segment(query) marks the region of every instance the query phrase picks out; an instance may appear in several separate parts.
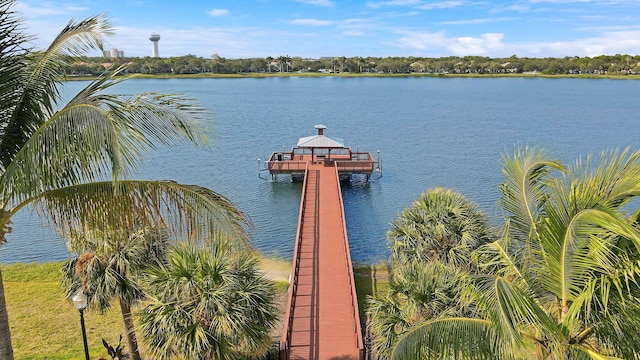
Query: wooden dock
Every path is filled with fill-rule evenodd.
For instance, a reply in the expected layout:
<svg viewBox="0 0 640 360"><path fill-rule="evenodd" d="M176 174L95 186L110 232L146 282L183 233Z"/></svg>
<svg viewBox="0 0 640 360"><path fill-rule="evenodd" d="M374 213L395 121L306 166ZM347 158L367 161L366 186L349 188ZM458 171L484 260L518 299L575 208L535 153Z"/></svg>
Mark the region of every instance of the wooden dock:
<svg viewBox="0 0 640 360"><path fill-rule="evenodd" d="M357 360L364 359L364 349L353 276L353 270L349 250L339 178L337 166L333 163L322 161L307 161L306 165L293 263L292 275L283 337L281 343L281 359L324 359Z"/></svg>
<svg viewBox="0 0 640 360"><path fill-rule="evenodd" d="M363 360L365 356L353 271L349 248L340 183L341 179L347 179L356 174L366 175L367 179L374 173L381 173L379 153L377 168L370 153L354 151L344 145L342 139L324 136L325 125L316 125L317 135L300 138L297 146L288 151L274 152L266 163L273 179L282 173L291 176L292 180L304 179L300 205L298 226L294 248L293 262L284 329L280 347L280 359L329 360Z"/></svg>

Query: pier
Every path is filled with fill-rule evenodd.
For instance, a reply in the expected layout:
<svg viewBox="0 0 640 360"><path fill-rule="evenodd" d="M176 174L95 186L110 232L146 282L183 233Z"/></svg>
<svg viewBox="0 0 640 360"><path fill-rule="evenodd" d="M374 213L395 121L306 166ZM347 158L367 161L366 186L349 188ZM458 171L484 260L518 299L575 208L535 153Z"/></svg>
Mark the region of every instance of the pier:
<svg viewBox="0 0 640 360"><path fill-rule="evenodd" d="M363 360L365 355L351 259L349 249L341 190L340 181L355 174L362 174L368 177L379 170L370 153L352 152L350 148L345 147L340 139L326 137L323 132L326 127L317 125L318 135L300 139L297 146L289 152L273 153L266 166L272 175L289 174L294 179L301 179L303 183L297 231L294 248L293 262L280 355L280 359L304 359L311 360L346 359Z"/></svg>

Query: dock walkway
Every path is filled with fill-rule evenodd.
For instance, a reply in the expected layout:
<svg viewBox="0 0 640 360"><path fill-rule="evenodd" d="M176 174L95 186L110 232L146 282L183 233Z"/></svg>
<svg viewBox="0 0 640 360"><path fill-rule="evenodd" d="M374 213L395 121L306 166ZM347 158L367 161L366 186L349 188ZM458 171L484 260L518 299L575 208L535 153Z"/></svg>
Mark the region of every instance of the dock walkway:
<svg viewBox="0 0 640 360"><path fill-rule="evenodd" d="M295 248L290 292L281 349L281 359L364 360L364 353L357 301L353 279L353 270L350 257L338 171L338 167L332 162L308 161L306 165Z"/></svg>

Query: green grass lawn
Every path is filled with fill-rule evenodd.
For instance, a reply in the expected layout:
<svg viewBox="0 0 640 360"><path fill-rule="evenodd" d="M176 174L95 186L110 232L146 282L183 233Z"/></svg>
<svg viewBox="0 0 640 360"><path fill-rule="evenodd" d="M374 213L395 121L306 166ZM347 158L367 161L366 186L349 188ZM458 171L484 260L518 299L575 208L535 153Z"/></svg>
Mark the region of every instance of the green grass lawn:
<svg viewBox="0 0 640 360"><path fill-rule="evenodd" d="M28 264L20 263L1 267L13 344L15 359L71 359L84 360L84 353L79 314L70 301L65 298L60 283L61 262L38 264L34 263ZM124 332L119 308L116 306L104 314L89 309L85 310L85 321L89 348L91 359L110 358L102 344L102 339L115 346L120 335ZM366 296L388 289L388 275L386 265L360 265L354 268L355 282L360 312L364 314L366 310ZM263 266L284 271L289 268L289 264L263 262ZM287 293L287 281L275 281L276 289L281 294ZM126 339L122 340L126 348Z"/></svg>
<svg viewBox="0 0 640 360"><path fill-rule="evenodd" d="M389 286L389 269L386 263L380 263L382 264L370 265L358 265L354 266L354 277L359 309L361 316L366 315L367 305L366 301L368 296L372 296L376 294L385 293Z"/></svg>
<svg viewBox="0 0 640 360"><path fill-rule="evenodd" d="M79 314L70 301L65 298L60 283L61 262L40 264L16 264L2 267L4 285L15 359L84 359L84 353ZM85 321L90 354L92 359L109 358L101 338L114 345L123 331L122 321L119 311L115 308L104 314L89 309L85 310Z"/></svg>

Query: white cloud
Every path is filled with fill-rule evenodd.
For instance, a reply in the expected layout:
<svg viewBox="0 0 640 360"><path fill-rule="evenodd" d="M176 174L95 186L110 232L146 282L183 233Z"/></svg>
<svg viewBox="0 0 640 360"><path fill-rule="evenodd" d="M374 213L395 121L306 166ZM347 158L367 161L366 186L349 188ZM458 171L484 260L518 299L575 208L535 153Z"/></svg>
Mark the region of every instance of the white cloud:
<svg viewBox="0 0 640 360"><path fill-rule="evenodd" d="M23 1L20 1L15 4L14 10L22 14L27 15L29 19L35 19L43 17L57 16L76 17L77 14L85 12L89 10L87 7L66 5L62 4L57 4L49 2L42 2L35 5L31 5Z"/></svg>
<svg viewBox="0 0 640 360"><path fill-rule="evenodd" d="M419 0L390 0L388 1L369 2L365 5L370 8L375 9L383 7L400 6L411 6L420 4L422 2Z"/></svg>
<svg viewBox="0 0 640 360"><path fill-rule="evenodd" d="M515 20L515 18L503 17L498 18L487 18L469 19L465 20L445 21L439 23L445 25L474 25L492 23Z"/></svg>
<svg viewBox="0 0 640 360"><path fill-rule="evenodd" d="M299 25L324 26L334 25L337 22L329 20L307 19L297 19L289 21L290 24Z"/></svg>
<svg viewBox="0 0 640 360"><path fill-rule="evenodd" d="M466 1L462 1L453 0L449 1L445 1L429 3L418 7L419 8L424 10L441 9L446 9L458 7L463 6L468 4L468 2Z"/></svg>
<svg viewBox="0 0 640 360"><path fill-rule="evenodd" d="M557 4L561 4L580 3L589 3L598 2L600 1L588 0L529 0L530 3L538 3Z"/></svg>
<svg viewBox="0 0 640 360"><path fill-rule="evenodd" d="M519 4L514 4L503 8L508 11L527 12L531 11L531 7L529 5Z"/></svg>
<svg viewBox="0 0 640 360"><path fill-rule="evenodd" d="M502 41L504 35L500 33L489 33L483 34L477 37L462 37L454 38L449 47L453 54L463 56L466 54L477 55L489 55L504 48L504 45Z"/></svg>
<svg viewBox="0 0 640 360"><path fill-rule="evenodd" d="M346 25L350 25L367 24L371 22L371 19L361 18L349 18L351 19L346 19L340 22Z"/></svg>
<svg viewBox="0 0 640 360"><path fill-rule="evenodd" d="M640 29L633 30L605 32L593 37L564 41L552 41L546 42L542 41L522 42L505 42L505 35L501 33L487 33L478 35L454 37L444 32L398 32L402 35L394 42L388 44L397 47L419 56L428 56L437 57L455 55L461 56L470 55L497 57L506 57L514 54L525 57L550 57L583 56L592 57L607 54L635 54L640 46Z"/></svg>
<svg viewBox="0 0 640 360"><path fill-rule="evenodd" d="M431 56L444 56L445 54L462 56L467 55L488 55L504 47L502 40L504 35L500 33L488 33L473 37L451 37L443 32L437 32L433 33L427 32L414 32L410 33L406 32L404 36L398 39L397 46L406 49L412 49L425 50L429 54L434 54Z"/></svg>
<svg viewBox="0 0 640 360"><path fill-rule="evenodd" d="M329 7L334 5L332 1L330 0L295 0L298 2L310 5L322 6Z"/></svg>
<svg viewBox="0 0 640 360"><path fill-rule="evenodd" d="M206 12L210 15L213 16L224 16L229 14L229 11L225 9L212 9Z"/></svg>
<svg viewBox="0 0 640 360"><path fill-rule="evenodd" d="M522 53L531 56L543 56L560 57L577 55L591 57L609 54L635 54L640 46L640 30L631 30L627 31L619 31L602 33L593 37L568 41L554 42L535 42L520 44L514 44L514 49L516 49L518 54Z"/></svg>

